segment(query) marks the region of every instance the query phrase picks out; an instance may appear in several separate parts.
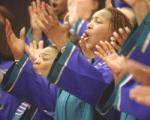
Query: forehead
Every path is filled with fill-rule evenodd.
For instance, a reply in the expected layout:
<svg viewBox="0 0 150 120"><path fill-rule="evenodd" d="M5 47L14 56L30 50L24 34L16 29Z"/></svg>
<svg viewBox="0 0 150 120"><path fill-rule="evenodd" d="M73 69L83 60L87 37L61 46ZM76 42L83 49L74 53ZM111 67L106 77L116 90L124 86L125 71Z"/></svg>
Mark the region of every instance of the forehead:
<svg viewBox="0 0 150 120"><path fill-rule="evenodd" d="M98 17L104 19L110 19L111 17L111 12L110 12L106 9L102 9L104 10L97 11L93 16L93 18Z"/></svg>

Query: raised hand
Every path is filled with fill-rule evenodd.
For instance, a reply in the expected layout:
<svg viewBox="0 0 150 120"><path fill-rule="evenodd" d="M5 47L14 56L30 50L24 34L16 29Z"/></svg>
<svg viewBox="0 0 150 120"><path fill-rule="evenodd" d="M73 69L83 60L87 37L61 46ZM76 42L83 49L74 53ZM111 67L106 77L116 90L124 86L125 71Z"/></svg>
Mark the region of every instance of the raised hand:
<svg viewBox="0 0 150 120"><path fill-rule="evenodd" d="M6 34L7 42L11 50L14 57L14 59L19 60L23 57L24 52L25 48L25 40L24 42L25 38L25 27L24 27L20 30L20 34L19 38L17 37L16 36L13 30L12 31L12 27L11 24L9 20L6 20L5 30Z"/></svg>
<svg viewBox="0 0 150 120"><path fill-rule="evenodd" d="M87 36L86 38L85 32L82 36L80 41L79 42L80 48L83 54L89 59L94 58L95 55L94 55L92 51L89 50L86 46L86 42Z"/></svg>
<svg viewBox="0 0 150 120"><path fill-rule="evenodd" d="M113 32L113 34L111 38L110 37L111 43L111 44L115 49L117 52L123 44L124 42L127 38L131 31L128 27L124 27L126 28L119 28L118 32Z"/></svg>
<svg viewBox="0 0 150 120"><path fill-rule="evenodd" d="M42 40L38 42L38 46L37 43L34 39L32 43L29 44L31 45L26 45L25 48L26 53L27 53L32 61L33 62L37 59L38 59L41 53L44 48L44 44Z"/></svg>
<svg viewBox="0 0 150 120"><path fill-rule="evenodd" d="M64 46L68 41L69 29L69 25L67 24L60 24L55 14L54 13L53 8L47 4L43 2L42 1L42 6L41 10L42 8L41 12L38 13L38 17L37 22L40 27L40 28L48 37L54 44L56 44L57 47L60 48Z"/></svg>
<svg viewBox="0 0 150 120"><path fill-rule="evenodd" d="M117 84L119 79L120 79L121 74L122 76L122 70L123 72L122 68L125 63L125 58L121 56L120 57L112 46L111 44L106 41L104 42L105 41L100 41L98 45L96 45L96 49L98 49L94 52L95 54L96 55L105 61L111 69L114 75L115 79L115 83Z"/></svg>
<svg viewBox="0 0 150 120"><path fill-rule="evenodd" d="M40 0L35 0L37 1L33 1L29 7L28 6L30 18L30 24L32 28L32 37L34 41L35 39L38 43L39 40L41 40L42 32L40 29L39 25L37 23L38 15L37 15L41 10L41 5L42 7Z"/></svg>
<svg viewBox="0 0 150 120"><path fill-rule="evenodd" d="M38 16L37 15L38 12L40 12L41 3L40 0L35 0L37 1L33 1L29 7L28 6L30 18L30 23L33 30L40 30L40 28L37 23L36 21Z"/></svg>
<svg viewBox="0 0 150 120"><path fill-rule="evenodd" d="M99 44L96 45L96 50L98 51L93 52L102 59L107 62L109 59L109 57L116 55L117 57L117 53L111 44L106 41L100 41Z"/></svg>
<svg viewBox="0 0 150 120"><path fill-rule="evenodd" d="M150 87L148 86L138 86L134 88L130 91L130 98L138 102L147 106L150 106Z"/></svg>

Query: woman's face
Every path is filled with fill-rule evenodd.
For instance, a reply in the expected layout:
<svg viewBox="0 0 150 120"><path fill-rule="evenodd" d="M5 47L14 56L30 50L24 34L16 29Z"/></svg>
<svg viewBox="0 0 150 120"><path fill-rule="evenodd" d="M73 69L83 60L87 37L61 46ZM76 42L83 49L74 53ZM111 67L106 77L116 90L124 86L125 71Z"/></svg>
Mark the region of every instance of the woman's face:
<svg viewBox="0 0 150 120"><path fill-rule="evenodd" d="M101 10L97 12L93 15L92 19L88 26L88 28L85 33L86 39L87 37L86 42L86 48L87 48L93 51L95 49L95 45L101 40L109 40L111 34L110 25L111 14L108 10L104 9L102 10Z"/></svg>
<svg viewBox="0 0 150 120"><path fill-rule="evenodd" d="M50 69L54 59L55 59L55 58L57 54L57 50L55 48L47 47L43 49L38 58L35 58L37 59L33 61L33 67L37 73L43 76L47 76L49 71L49 69Z"/></svg>
<svg viewBox="0 0 150 120"><path fill-rule="evenodd" d="M67 11L67 0L53 0L52 2L52 6L53 4L55 14L58 16L64 15Z"/></svg>

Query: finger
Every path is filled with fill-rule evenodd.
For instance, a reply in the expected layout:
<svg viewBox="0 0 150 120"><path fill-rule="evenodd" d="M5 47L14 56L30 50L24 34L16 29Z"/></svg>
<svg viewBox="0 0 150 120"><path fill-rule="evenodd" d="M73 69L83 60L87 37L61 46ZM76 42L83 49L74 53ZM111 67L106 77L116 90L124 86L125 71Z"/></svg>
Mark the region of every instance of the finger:
<svg viewBox="0 0 150 120"><path fill-rule="evenodd" d="M10 22L7 18L6 20L5 31L7 39L8 44L9 43L14 41L12 40L15 40L16 37L12 29L12 27ZM11 37L13 38L15 39L11 39Z"/></svg>
<svg viewBox="0 0 150 120"><path fill-rule="evenodd" d="M37 49L37 44L36 40L33 40L32 42L34 50L35 49Z"/></svg>
<svg viewBox="0 0 150 120"><path fill-rule="evenodd" d="M31 50L32 49L35 47L33 47L33 43L31 42L29 46Z"/></svg>
<svg viewBox="0 0 150 120"><path fill-rule="evenodd" d="M47 5L46 9L48 12L49 18L51 22L51 23L58 24L59 24L58 18L57 17L54 12L53 8L48 5ZM69 25L70 25L68 22L66 23Z"/></svg>
<svg viewBox="0 0 150 120"><path fill-rule="evenodd" d="M43 0L41 4L42 8L41 6L41 11L44 15L48 14L46 8L46 4Z"/></svg>
<svg viewBox="0 0 150 120"><path fill-rule="evenodd" d="M30 50L30 46L26 44L25 45L25 51L29 56Z"/></svg>
<svg viewBox="0 0 150 120"><path fill-rule="evenodd" d="M128 34L124 29L120 28L119 27L119 31L118 29L120 35L122 39L122 41L120 41L120 45L122 45L122 42L123 44L126 39L127 39L128 35ZM119 41L118 40L118 42L119 42Z"/></svg>
<svg viewBox="0 0 150 120"><path fill-rule="evenodd" d="M52 17L55 22L58 22L58 19L54 12L53 8L48 5L47 4L46 8L48 12L48 14Z"/></svg>
<svg viewBox="0 0 150 120"><path fill-rule="evenodd" d="M126 31L122 28L119 28L118 31L122 38L125 38L127 35Z"/></svg>
<svg viewBox="0 0 150 120"><path fill-rule="evenodd" d="M49 16L47 15L45 14L47 13L41 12L38 14L38 17L42 23L46 26L48 26L49 22L49 20L48 22Z"/></svg>
<svg viewBox="0 0 150 120"><path fill-rule="evenodd" d="M121 45L122 41L122 38L119 33L115 32L113 32L113 36L115 40L116 43L120 45Z"/></svg>
<svg viewBox="0 0 150 120"><path fill-rule="evenodd" d="M107 41L104 42L106 43L109 50L110 52L111 50L111 54L116 53L115 49L113 48L111 44Z"/></svg>
<svg viewBox="0 0 150 120"><path fill-rule="evenodd" d="M30 47L30 45L29 47L26 43L25 47L25 51L29 56L32 61L36 60L35 59L35 58Z"/></svg>
<svg viewBox="0 0 150 120"><path fill-rule="evenodd" d="M108 50L104 42L103 41L99 41L99 45L101 50L105 56L107 56L107 52Z"/></svg>
<svg viewBox="0 0 150 120"><path fill-rule="evenodd" d="M102 54L98 51L94 51L94 54L100 58L104 60L104 58Z"/></svg>
<svg viewBox="0 0 150 120"><path fill-rule="evenodd" d="M69 13L67 13L64 18L64 22L69 22Z"/></svg>
<svg viewBox="0 0 150 120"><path fill-rule="evenodd" d="M112 45L116 52L118 52L118 51L120 48L120 46L115 42L111 42L110 44Z"/></svg>
<svg viewBox="0 0 150 120"><path fill-rule="evenodd" d="M20 31L20 38L21 40L25 40L25 33L26 31L24 26Z"/></svg>
<svg viewBox="0 0 150 120"><path fill-rule="evenodd" d="M36 0L36 7L38 13L40 10L41 3L40 0Z"/></svg>
<svg viewBox="0 0 150 120"><path fill-rule="evenodd" d="M150 98L149 93L150 86L149 88L148 86L148 88L144 86L139 86L141 87L137 87L131 90L130 93L130 98L131 98L137 101L138 102L142 103L146 105L146 104L149 105L150 105L150 102L148 102Z"/></svg>
<svg viewBox="0 0 150 120"><path fill-rule="evenodd" d="M31 17L33 13L33 9L31 5L28 7L29 14L30 16Z"/></svg>
<svg viewBox="0 0 150 120"><path fill-rule="evenodd" d="M96 45L96 49L101 55L105 57L106 55L107 57L107 53L103 50L101 43L101 40L99 45Z"/></svg>
<svg viewBox="0 0 150 120"><path fill-rule="evenodd" d="M36 22L37 24L43 32L44 32L46 28L45 25L46 24L42 24L44 23L39 19L36 19Z"/></svg>
<svg viewBox="0 0 150 120"><path fill-rule="evenodd" d="M130 34L131 33L131 29L130 28L126 26L125 28L124 28L127 34Z"/></svg>
<svg viewBox="0 0 150 120"><path fill-rule="evenodd" d="M10 39L8 39L10 35L10 33L9 29L10 31L9 26L10 28L9 24L9 20L6 19L5 28L5 33L8 41Z"/></svg>
<svg viewBox="0 0 150 120"><path fill-rule="evenodd" d="M148 86L139 86L133 89L136 91L137 90L138 92L139 90L139 92L144 94L145 93L150 92L150 87Z"/></svg>
<svg viewBox="0 0 150 120"><path fill-rule="evenodd" d="M43 49L44 48L44 44L43 40L40 40L39 44L38 42L38 47L39 49Z"/></svg>
<svg viewBox="0 0 150 120"><path fill-rule="evenodd" d="M34 0L31 4L32 6L33 12L36 12L36 2Z"/></svg>
<svg viewBox="0 0 150 120"><path fill-rule="evenodd" d="M25 45L25 52L30 56L28 57L32 56L32 51L31 53L32 49L31 51L31 46L30 46L26 44Z"/></svg>
<svg viewBox="0 0 150 120"><path fill-rule="evenodd" d="M111 52L108 47L108 45L104 42L102 41L100 42L101 46L107 55L111 54Z"/></svg>

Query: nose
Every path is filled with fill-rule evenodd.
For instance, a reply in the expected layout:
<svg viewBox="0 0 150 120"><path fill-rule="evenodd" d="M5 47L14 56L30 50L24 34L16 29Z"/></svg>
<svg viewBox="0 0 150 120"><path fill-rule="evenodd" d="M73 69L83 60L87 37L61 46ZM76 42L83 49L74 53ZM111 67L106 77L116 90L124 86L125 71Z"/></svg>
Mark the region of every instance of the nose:
<svg viewBox="0 0 150 120"><path fill-rule="evenodd" d="M91 21L88 25L88 29L92 29L93 27L93 25Z"/></svg>
<svg viewBox="0 0 150 120"><path fill-rule="evenodd" d="M34 62L34 64L40 64L41 62L40 58L37 58Z"/></svg>

